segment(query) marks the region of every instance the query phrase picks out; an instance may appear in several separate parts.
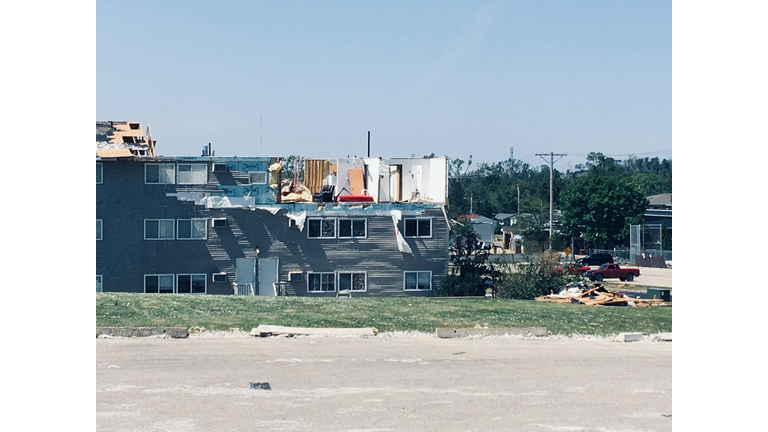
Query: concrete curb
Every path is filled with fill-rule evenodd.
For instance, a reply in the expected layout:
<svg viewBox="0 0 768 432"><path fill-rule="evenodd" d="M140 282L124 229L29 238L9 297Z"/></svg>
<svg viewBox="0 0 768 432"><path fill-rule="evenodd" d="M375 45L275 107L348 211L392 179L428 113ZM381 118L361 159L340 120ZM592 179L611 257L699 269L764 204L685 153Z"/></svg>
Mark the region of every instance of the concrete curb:
<svg viewBox="0 0 768 432"><path fill-rule="evenodd" d="M543 327L533 327L529 328L437 328L436 333L439 338L455 338L473 336L496 336L511 335L534 336L547 336L547 330Z"/></svg>
<svg viewBox="0 0 768 432"><path fill-rule="evenodd" d="M648 335L638 332L628 332L624 333L620 333L611 340L618 342L635 342L649 340L653 342L672 342L672 333L660 333Z"/></svg>
<svg viewBox="0 0 768 432"><path fill-rule="evenodd" d="M364 336L375 336L377 330L373 328L312 328L290 327L271 325L259 325L258 327L251 329L250 336L259 336L261 337L275 335L319 335Z"/></svg>
<svg viewBox="0 0 768 432"><path fill-rule="evenodd" d="M187 328L177 327L96 327L96 337L154 337L158 336L174 338L187 338L189 334Z"/></svg>

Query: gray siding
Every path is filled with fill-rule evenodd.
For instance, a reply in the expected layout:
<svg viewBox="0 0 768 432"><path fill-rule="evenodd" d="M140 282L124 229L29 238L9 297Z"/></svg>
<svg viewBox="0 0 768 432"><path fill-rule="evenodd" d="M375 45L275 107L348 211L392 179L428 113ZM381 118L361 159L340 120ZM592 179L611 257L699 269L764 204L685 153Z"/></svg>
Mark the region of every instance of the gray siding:
<svg viewBox="0 0 768 432"><path fill-rule="evenodd" d="M103 240L97 241L96 274L103 275L103 291L144 292L144 274L205 274L208 294L232 294L236 258L256 258L256 247L260 248L258 258L279 258L279 281L288 283L289 291L297 295L328 296L336 293L307 293L307 272L367 272L367 291L352 294L358 296L416 296L433 295L441 279L448 273L448 228L442 209L434 205L403 205L402 209L417 209L420 218L429 217L432 221L431 238L405 238L414 253L408 255L398 250L392 218L379 212L367 217L367 234L365 238L341 239L337 238L321 239L307 238L307 224L302 232L295 227L289 227L288 210L299 211L308 205L285 205L275 216L266 210L232 209L209 209L166 195L182 192L216 191L219 185L241 185L247 182L247 175L234 171L223 173L208 173L208 185L170 185L144 184L144 160L103 161L103 183L97 186L97 219L103 219ZM144 240L144 219L188 219L192 218L226 218L228 227L212 228L209 221L207 240ZM404 291L404 271L432 271L432 291ZM227 283L212 283L212 273L225 272L229 275ZM303 272L302 281L289 282L289 272ZM343 211L328 217L345 218ZM405 232L402 219L399 225L400 232ZM341 204L336 210L346 208Z"/></svg>

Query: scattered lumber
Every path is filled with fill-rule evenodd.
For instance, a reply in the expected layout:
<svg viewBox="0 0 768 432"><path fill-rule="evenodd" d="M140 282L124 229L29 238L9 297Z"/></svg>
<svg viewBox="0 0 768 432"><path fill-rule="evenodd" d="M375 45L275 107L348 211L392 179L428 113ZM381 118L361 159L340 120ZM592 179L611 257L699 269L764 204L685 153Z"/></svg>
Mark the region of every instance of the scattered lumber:
<svg viewBox="0 0 768 432"><path fill-rule="evenodd" d="M634 299L622 293L609 291L599 283L594 284L591 288L582 283L566 285L557 295L553 293L549 295L536 297L535 301L545 301L559 303L579 304L605 306L628 306L637 307L660 306L670 306L671 304L658 299Z"/></svg>

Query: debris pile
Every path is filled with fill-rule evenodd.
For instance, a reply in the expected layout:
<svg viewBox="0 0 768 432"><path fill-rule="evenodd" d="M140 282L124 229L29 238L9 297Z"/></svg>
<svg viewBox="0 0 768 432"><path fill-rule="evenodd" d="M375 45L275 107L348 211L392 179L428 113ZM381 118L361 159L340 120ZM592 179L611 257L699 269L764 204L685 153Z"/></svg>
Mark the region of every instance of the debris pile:
<svg viewBox="0 0 768 432"><path fill-rule="evenodd" d="M622 293L609 291L600 284L596 283L590 287L583 282L574 282L565 286L556 294L552 294L544 296L536 297L535 300L552 302L591 305L644 307L651 306L668 306L672 304L659 299L646 299L632 298Z"/></svg>

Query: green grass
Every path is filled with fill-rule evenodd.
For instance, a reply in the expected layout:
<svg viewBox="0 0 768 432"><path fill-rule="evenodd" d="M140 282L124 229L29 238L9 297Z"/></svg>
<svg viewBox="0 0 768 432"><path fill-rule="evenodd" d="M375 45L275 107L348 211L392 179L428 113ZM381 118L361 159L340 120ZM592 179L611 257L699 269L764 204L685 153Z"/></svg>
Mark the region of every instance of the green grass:
<svg viewBox="0 0 768 432"><path fill-rule="evenodd" d="M224 330L239 328L247 331L261 324L303 327L373 327L381 331L411 330L433 332L439 327L546 327L551 334L564 335L576 334L605 336L630 331L653 333L672 331L672 307L649 307L645 308L589 306L518 300L413 298L332 298L135 294L128 293L96 293L96 325L107 327L128 326L143 327L164 326L185 327L189 329Z"/></svg>

